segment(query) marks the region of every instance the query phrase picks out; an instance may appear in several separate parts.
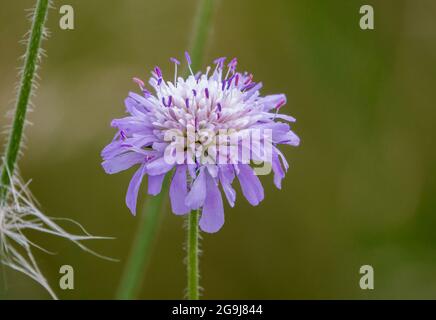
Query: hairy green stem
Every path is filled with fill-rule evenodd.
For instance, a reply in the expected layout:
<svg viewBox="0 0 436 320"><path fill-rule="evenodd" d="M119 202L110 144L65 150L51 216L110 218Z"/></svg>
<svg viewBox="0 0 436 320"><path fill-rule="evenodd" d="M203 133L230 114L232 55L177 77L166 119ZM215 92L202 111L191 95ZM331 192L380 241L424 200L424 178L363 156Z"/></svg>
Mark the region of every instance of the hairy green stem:
<svg viewBox="0 0 436 320"><path fill-rule="evenodd" d="M18 94L13 122L4 157L4 161L0 178L0 203L4 201L7 195L7 191L11 182L10 180L14 172L17 160L23 135L23 131L30 98L34 83L33 83L39 57L40 49L44 31L44 25L47 18L47 14L49 6L49 0L38 0L36 6L31 27L30 37L27 46L24 63Z"/></svg>
<svg viewBox="0 0 436 320"><path fill-rule="evenodd" d="M190 212L188 219L187 248L187 262L188 296L188 300L199 300L199 229L198 225L200 212L199 210Z"/></svg>
<svg viewBox="0 0 436 320"><path fill-rule="evenodd" d="M162 199L168 192L170 180L165 180L160 194L147 199L145 207L142 213L143 217L134 243L132 249L129 260L126 265L117 294L117 299L132 299L136 297L142 281L145 271L145 267L150 256L151 244L157 232L160 219L157 218L162 209ZM198 70L201 66L212 18L212 14L215 0L198 0L199 4L193 29L190 47L190 51L193 69ZM145 252L143 248L146 248Z"/></svg>

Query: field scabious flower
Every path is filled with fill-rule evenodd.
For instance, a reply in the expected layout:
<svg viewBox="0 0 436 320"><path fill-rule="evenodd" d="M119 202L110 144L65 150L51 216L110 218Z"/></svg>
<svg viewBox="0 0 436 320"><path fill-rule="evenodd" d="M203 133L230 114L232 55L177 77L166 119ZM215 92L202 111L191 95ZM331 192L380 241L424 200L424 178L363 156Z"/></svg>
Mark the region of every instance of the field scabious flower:
<svg viewBox="0 0 436 320"><path fill-rule="evenodd" d="M118 130L112 142L104 148L101 154L103 159L102 165L107 174L113 174L140 165L130 181L126 197L126 203L131 212L135 215L138 192L144 176L148 175L148 193L153 196L161 192L163 180L168 173L173 172L169 192L173 214L181 215L186 214L193 210L201 209L200 227L203 231L211 233L218 231L224 223L224 211L220 186L231 207L235 205L236 193L232 185L237 177L243 194L250 204L257 205L264 199L264 189L252 164L262 162L270 164L274 175L274 183L279 189L289 165L277 146L281 144L299 146L299 139L291 130L290 125L295 119L279 112L286 103L286 96L282 94L260 96L261 83L254 82L253 74L236 72L237 59L232 59L227 65L225 57L216 59L214 68L208 67L204 73L193 73L190 56L185 53L190 75L185 79L177 76L177 67L181 64L176 58L170 58L175 65L174 81L165 81L159 66L153 70L149 83L154 90L154 94L147 90L142 80L134 78L143 94L130 93L125 101L127 117L112 120L112 126Z"/></svg>

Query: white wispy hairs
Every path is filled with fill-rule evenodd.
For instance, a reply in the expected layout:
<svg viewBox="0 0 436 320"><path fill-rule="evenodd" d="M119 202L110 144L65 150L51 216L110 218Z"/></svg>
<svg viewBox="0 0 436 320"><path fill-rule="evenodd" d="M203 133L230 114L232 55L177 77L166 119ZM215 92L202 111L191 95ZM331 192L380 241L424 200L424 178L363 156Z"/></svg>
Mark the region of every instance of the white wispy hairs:
<svg viewBox="0 0 436 320"><path fill-rule="evenodd" d="M69 240L85 251L104 259L115 261L115 260L101 255L91 250L80 242L85 240L106 239L112 239L107 237L94 236L89 233L78 223L70 219L56 218L50 218L38 209L37 204L30 192L27 184L22 183L20 179L16 177L13 177L6 201L0 205L0 262L9 267L28 276L37 282L46 289L53 299L57 299L57 297L39 268L32 251L34 247L49 254L50 252L30 240L25 234L27 230L34 230ZM62 220L68 222L77 227L81 230L81 234L70 233L57 224L56 220Z"/></svg>

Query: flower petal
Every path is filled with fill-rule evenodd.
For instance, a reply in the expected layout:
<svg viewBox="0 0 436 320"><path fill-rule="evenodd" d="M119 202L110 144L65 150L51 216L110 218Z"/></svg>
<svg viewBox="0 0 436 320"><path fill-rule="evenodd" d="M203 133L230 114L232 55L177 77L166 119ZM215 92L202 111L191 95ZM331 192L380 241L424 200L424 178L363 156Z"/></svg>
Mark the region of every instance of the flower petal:
<svg viewBox="0 0 436 320"><path fill-rule="evenodd" d="M150 175L159 175L164 174L171 170L174 166L174 164L168 164L164 157L157 158L159 159L154 160L147 164L147 173Z"/></svg>
<svg viewBox="0 0 436 320"><path fill-rule="evenodd" d="M156 195L160 193L162 188L162 184L165 177L165 174L161 174L163 175L148 176L148 194L152 195Z"/></svg>
<svg viewBox="0 0 436 320"><path fill-rule="evenodd" d="M130 153L125 153L110 159L108 159L102 162L102 166L107 174L114 174L124 170L128 169L134 165L143 162L145 158L144 155L134 152L128 152Z"/></svg>
<svg viewBox="0 0 436 320"><path fill-rule="evenodd" d="M186 198L185 203L188 207L195 210L201 207L203 204L206 197L206 178L205 167L200 168L200 172L194 181L194 182L191 189Z"/></svg>
<svg viewBox="0 0 436 320"><path fill-rule="evenodd" d="M201 230L210 233L214 233L221 229L224 223L224 211L222 199L221 194L217 185L214 180L210 175L211 174L206 174L206 183L207 193L202 210L201 217L199 223Z"/></svg>
<svg viewBox="0 0 436 320"><path fill-rule="evenodd" d="M224 192L229 203L231 207L233 207L235 203L236 197L236 193L231 184L232 184L234 178L234 174L233 167L230 165L225 165L220 167L219 176L220 181Z"/></svg>
<svg viewBox="0 0 436 320"><path fill-rule="evenodd" d="M190 212L190 208L185 204L185 200L188 194L186 172L186 166L179 166L174 173L170 187L170 198L172 210L174 214L178 215L182 215Z"/></svg>
<svg viewBox="0 0 436 320"><path fill-rule="evenodd" d="M130 210L133 215L136 215L136 208L138 192L143 179L143 177L145 173L145 165L142 165L136 172L133 176L129 184L129 185L126 196L126 202L127 206Z"/></svg>
<svg viewBox="0 0 436 320"><path fill-rule="evenodd" d="M264 197L264 192L263 187L258 177L254 173L250 166L245 164L238 165L239 169L238 177L241 187L243 194L250 204L254 206L258 205L262 201Z"/></svg>
<svg viewBox="0 0 436 320"><path fill-rule="evenodd" d="M281 189L281 180L285 177L285 173L280 162L278 155L276 152L273 152L272 157L272 169L274 173L274 183L278 189Z"/></svg>

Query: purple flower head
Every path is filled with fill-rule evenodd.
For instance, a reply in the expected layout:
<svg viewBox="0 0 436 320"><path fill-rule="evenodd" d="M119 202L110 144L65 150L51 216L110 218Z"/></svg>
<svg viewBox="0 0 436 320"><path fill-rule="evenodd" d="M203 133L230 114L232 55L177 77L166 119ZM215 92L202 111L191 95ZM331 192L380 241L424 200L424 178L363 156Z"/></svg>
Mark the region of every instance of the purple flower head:
<svg viewBox="0 0 436 320"><path fill-rule="evenodd" d="M154 73L159 78L151 77L149 83L154 89L154 95L145 90L143 82L135 78L142 90L142 95L131 92L125 101L127 117L112 120L112 125L118 131L111 143L106 146L101 153L103 160L102 166L107 173L112 174L128 169L133 166L137 167L128 187L126 198L127 207L135 214L139 189L145 176L148 178L148 194L155 195L160 194L165 176L170 175L169 195L173 214L182 215L201 208L200 227L203 231L211 233L218 231L224 223L223 193L231 207L235 205L236 194L233 184L238 179L243 194L250 204L257 205L264 199L264 191L258 176L273 172L275 185L279 188L288 168L288 164L278 145L298 146L300 140L291 130L290 125L295 119L279 112L286 103L286 96L282 94L261 96L260 91L262 83L253 81L253 74L236 72L236 58L228 64L229 71L219 66L209 75L210 68L196 77L192 73L186 79L174 77L174 82L160 80L162 76L160 69L156 68ZM214 62L222 66L224 59L218 59ZM189 54L186 53L187 63L191 64ZM265 166L260 168L259 163Z"/></svg>

